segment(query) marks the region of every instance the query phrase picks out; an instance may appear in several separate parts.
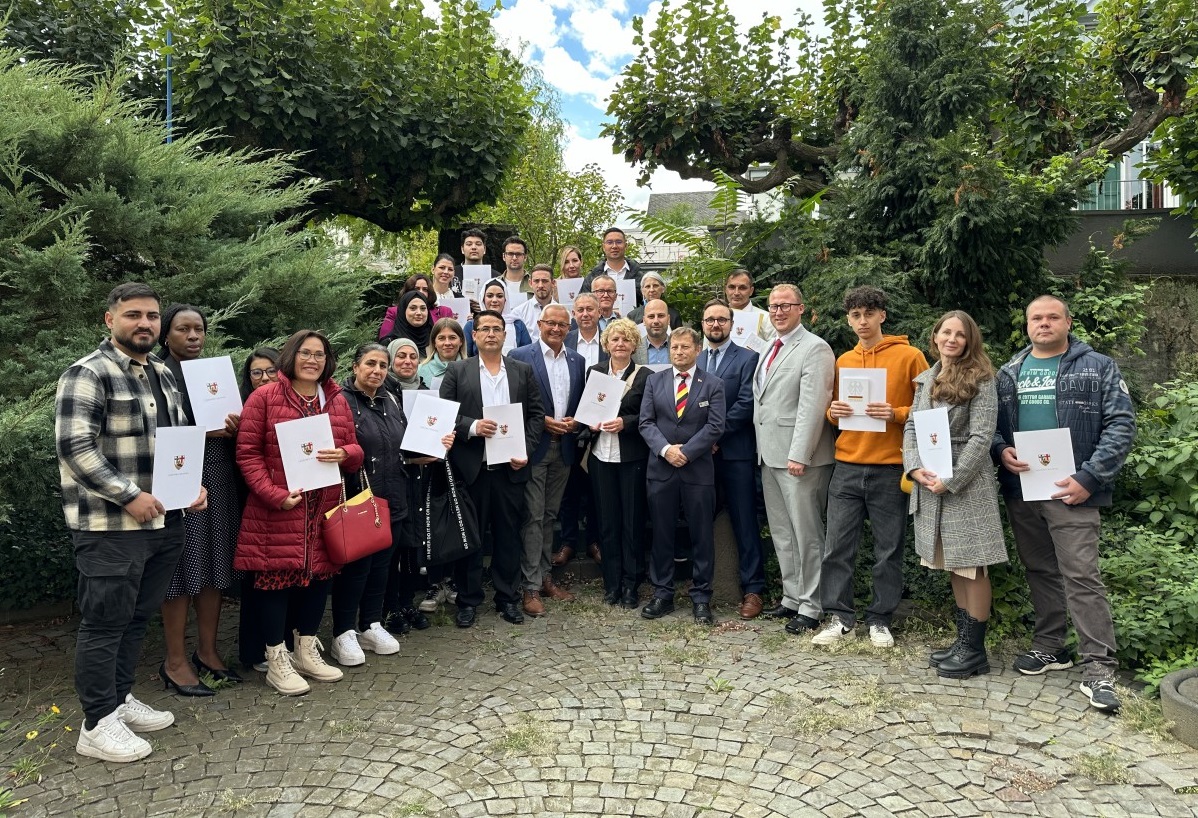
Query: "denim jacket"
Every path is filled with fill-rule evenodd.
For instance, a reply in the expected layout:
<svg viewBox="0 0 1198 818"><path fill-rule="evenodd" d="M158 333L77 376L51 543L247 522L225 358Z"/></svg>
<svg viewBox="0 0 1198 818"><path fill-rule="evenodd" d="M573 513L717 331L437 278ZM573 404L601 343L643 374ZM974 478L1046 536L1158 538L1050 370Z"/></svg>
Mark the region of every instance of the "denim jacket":
<svg viewBox="0 0 1198 818"><path fill-rule="evenodd" d="M1056 385L1056 412L1058 427L1070 428L1077 472L1072 476L1091 493L1084 506L1111 506L1113 483L1132 447L1136 431L1135 412L1128 390L1117 365L1111 358L1096 352L1087 344L1070 334L1069 346L1060 363ZM1018 430L1018 401L1016 385L1021 366L1031 349L1030 345L1018 353L1000 369L997 378L999 405L998 425L991 448L992 459L999 465L999 481L1005 496L1020 497L1020 479L1001 465L1001 453L1005 448L1014 446L1013 432Z"/></svg>

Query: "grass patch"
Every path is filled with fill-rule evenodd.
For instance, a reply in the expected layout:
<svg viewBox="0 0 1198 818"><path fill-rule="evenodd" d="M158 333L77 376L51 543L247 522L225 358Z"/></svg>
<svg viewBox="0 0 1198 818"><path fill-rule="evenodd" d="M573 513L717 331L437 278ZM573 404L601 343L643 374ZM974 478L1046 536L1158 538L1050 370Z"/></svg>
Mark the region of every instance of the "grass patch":
<svg viewBox="0 0 1198 818"><path fill-rule="evenodd" d="M1128 689L1118 686L1117 690L1122 703L1118 716L1121 723L1130 729L1147 735L1156 740L1174 740L1169 731L1174 725L1164 717L1159 700L1145 698Z"/></svg>
<svg viewBox="0 0 1198 818"><path fill-rule="evenodd" d="M331 720L326 723L325 728L334 736L340 738L353 738L364 734L369 731L369 726L365 721L354 719L348 719L339 721Z"/></svg>
<svg viewBox="0 0 1198 818"><path fill-rule="evenodd" d="M783 630L769 630L771 631L761 633L758 638L758 645L763 652L773 654L781 652L783 648L792 638Z"/></svg>
<svg viewBox="0 0 1198 818"><path fill-rule="evenodd" d="M251 794L238 794L228 788L222 791L218 799L219 812L226 812L235 814L243 810L248 809L258 803L255 797Z"/></svg>
<svg viewBox="0 0 1198 818"><path fill-rule="evenodd" d="M427 814L428 810L424 802L414 801L412 802L406 802L395 807L389 813L390 818L412 818L412 816L422 816Z"/></svg>
<svg viewBox="0 0 1198 818"><path fill-rule="evenodd" d="M714 676L708 677L707 687L711 692L718 693L724 693L729 692L734 689L732 683L726 679L721 678Z"/></svg>
<svg viewBox="0 0 1198 818"><path fill-rule="evenodd" d="M681 644L666 644L661 649L661 655L669 661L681 665L697 665L706 664L710 659L710 650L705 646L688 643Z"/></svg>
<svg viewBox="0 0 1198 818"><path fill-rule="evenodd" d="M548 742L548 734L545 724L526 714L522 714L516 724L506 727L503 734L493 745L493 750L498 754L506 757L536 755L545 750Z"/></svg>
<svg viewBox="0 0 1198 818"><path fill-rule="evenodd" d="M33 783L41 781L41 771L49 759L50 746L41 747L30 755L21 757L14 761L8 773L8 778L12 779L17 786L22 786L28 783Z"/></svg>
<svg viewBox="0 0 1198 818"><path fill-rule="evenodd" d="M1088 778L1096 783L1105 784L1125 784L1131 782L1131 777L1127 769L1127 762L1121 759L1114 750L1105 750L1097 753L1081 753L1073 760L1072 769L1078 775Z"/></svg>

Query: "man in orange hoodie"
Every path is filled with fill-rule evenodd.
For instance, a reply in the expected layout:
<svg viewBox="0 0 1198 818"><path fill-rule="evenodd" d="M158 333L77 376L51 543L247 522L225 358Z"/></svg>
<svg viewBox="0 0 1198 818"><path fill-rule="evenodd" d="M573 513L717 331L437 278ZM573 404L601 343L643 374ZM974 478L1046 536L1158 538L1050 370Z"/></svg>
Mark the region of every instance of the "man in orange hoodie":
<svg viewBox="0 0 1198 818"><path fill-rule="evenodd" d="M886 293L872 286L862 286L848 291L843 299L848 323L860 339L854 348L838 357L836 385L826 417L835 425L855 412L853 405L840 399L841 371L849 368L886 369L886 395L868 394L865 415L886 422L884 431L841 430L836 442L836 460L829 489L826 534L820 588L821 603L829 619L811 641L817 645L830 645L855 636L856 616L853 589L854 565L864 523L869 518L874 542L873 599L864 614L873 646L892 647L894 643L889 627L902 592L903 549L906 536L908 497L901 489L903 431L914 396L913 377L929 368L923 353L909 344L906 336L885 336L881 328L886 318Z"/></svg>

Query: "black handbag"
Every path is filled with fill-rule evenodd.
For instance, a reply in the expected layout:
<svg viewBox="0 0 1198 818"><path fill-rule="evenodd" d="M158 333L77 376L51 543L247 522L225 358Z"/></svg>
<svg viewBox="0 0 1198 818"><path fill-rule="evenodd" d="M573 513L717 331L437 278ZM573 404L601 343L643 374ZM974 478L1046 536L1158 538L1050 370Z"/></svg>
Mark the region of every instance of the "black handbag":
<svg viewBox="0 0 1198 818"><path fill-rule="evenodd" d="M476 511L470 496L454 479L448 460L435 462L427 467L424 503L424 522L423 541L419 556L423 566L445 565L481 551L482 543L479 535Z"/></svg>

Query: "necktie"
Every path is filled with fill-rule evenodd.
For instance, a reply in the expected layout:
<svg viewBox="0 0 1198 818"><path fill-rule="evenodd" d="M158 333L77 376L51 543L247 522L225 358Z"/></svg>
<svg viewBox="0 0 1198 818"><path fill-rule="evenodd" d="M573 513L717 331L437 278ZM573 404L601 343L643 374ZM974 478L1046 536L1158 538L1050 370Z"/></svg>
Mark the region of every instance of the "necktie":
<svg viewBox="0 0 1198 818"><path fill-rule="evenodd" d="M718 349L713 349L709 351L709 363L708 370L714 374L717 372L718 366L718 357L720 350Z"/></svg>
<svg viewBox="0 0 1198 818"><path fill-rule="evenodd" d="M687 398L689 391L687 384L688 374L684 372L679 374L679 383L676 396L676 414L679 419L683 415L687 402Z"/></svg>
<svg viewBox="0 0 1198 818"><path fill-rule="evenodd" d="M783 344L782 339L777 339L774 343L769 357L767 360L765 370L768 372L777 355Z"/></svg>

